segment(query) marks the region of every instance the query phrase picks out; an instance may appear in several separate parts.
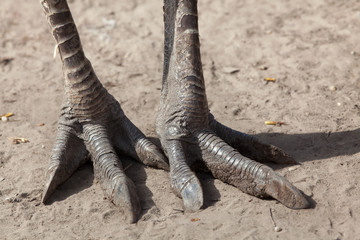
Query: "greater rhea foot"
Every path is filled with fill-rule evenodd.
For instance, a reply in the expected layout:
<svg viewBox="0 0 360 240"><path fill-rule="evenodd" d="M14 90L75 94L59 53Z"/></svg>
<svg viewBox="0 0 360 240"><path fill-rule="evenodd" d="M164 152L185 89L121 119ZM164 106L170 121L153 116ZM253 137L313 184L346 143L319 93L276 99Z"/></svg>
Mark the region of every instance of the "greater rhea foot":
<svg viewBox="0 0 360 240"><path fill-rule="evenodd" d="M298 209L309 207L309 203L300 191L283 177L279 175L269 167L259 162L296 163L293 159L280 149L274 146L262 143L253 137L233 130L217 122L209 112L206 95L200 55L200 46L198 29L197 0L164 0L165 39L164 44L164 68L160 109L157 121L157 131L164 151L169 160L171 187L177 196L182 197L185 210L190 211L197 211L203 204L203 195L200 183L193 171L199 166L211 171L214 177L235 186L244 192L257 197L266 197L271 196L289 208Z"/></svg>
<svg viewBox="0 0 360 240"><path fill-rule="evenodd" d="M53 149L47 173L47 181L42 201L45 202L60 184L64 183L85 160L90 155L94 168L94 173L107 197L124 212L129 222L135 222L140 214L141 208L134 184L125 174L121 161L115 152L115 148L148 166L169 170L167 159L162 153L125 115L118 102L110 95L97 78L89 60L85 57L77 30L66 0L42 0L41 2L61 57L65 82L65 94L58 126L58 134Z"/></svg>

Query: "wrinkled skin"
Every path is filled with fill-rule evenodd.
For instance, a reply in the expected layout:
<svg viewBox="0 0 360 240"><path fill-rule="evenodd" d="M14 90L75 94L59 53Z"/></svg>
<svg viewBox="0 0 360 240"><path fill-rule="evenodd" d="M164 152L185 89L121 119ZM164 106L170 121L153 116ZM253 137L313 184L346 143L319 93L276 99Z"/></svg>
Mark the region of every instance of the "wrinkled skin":
<svg viewBox="0 0 360 240"><path fill-rule="evenodd" d="M114 150L116 149L149 166L165 169L169 169L168 163L161 150L157 147L126 117L119 104L107 91L102 85L96 76L89 60L85 57L76 28L66 1L42 0L42 4L54 37L56 41L63 65L65 84L65 95L59 120L57 137L53 149L47 173L47 181L42 201L46 201L57 187L69 178L76 169L90 156L93 162L95 175L108 198L123 211L129 222L136 222L141 210L140 203L136 191L135 185L125 174L121 161Z"/></svg>
<svg viewBox="0 0 360 240"><path fill-rule="evenodd" d="M160 110L156 124L156 129L162 145L162 150L156 146L126 117L119 104L106 90L96 76L89 60L85 57L77 30L69 9L66 0L41 0L42 4L58 48L63 66L65 85L65 95L59 120L58 131L47 173L47 181L43 197L43 203L47 200L59 185L66 181L80 165L84 163L89 155L93 163L95 175L108 198L123 211L129 222L136 222L141 210L134 183L125 174L121 161L116 153L115 148L146 165L170 171L171 186L175 194L183 198L185 211L197 211L203 204L203 195L200 183L193 171L198 169L210 171L214 177L235 186L244 192L259 197L273 197L289 208L299 209L309 207L309 203L300 191L270 168L259 162L297 163L279 148L262 143L251 136L230 129L217 122L209 111L206 96L200 56L200 45L198 36L196 0L165 0L164 5L165 36L164 51L164 69Z"/></svg>
<svg viewBox="0 0 360 240"><path fill-rule="evenodd" d="M165 34L164 61L164 71L160 113L157 120L157 131L164 151L169 160L171 185L174 193L183 198L185 210L196 211L203 205L203 195L200 183L192 169L200 166L212 172L213 176L236 187L249 194L260 197L273 197L289 208L299 209L309 207L309 203L300 191L291 184L284 178L275 173L272 169L259 163L269 161L280 163L295 163L295 161L280 149L274 146L264 144L250 136L230 129L217 122L209 112L206 95L200 55L200 48L197 17L197 0L165 0L164 7ZM252 158L258 162L252 160L247 157Z"/></svg>

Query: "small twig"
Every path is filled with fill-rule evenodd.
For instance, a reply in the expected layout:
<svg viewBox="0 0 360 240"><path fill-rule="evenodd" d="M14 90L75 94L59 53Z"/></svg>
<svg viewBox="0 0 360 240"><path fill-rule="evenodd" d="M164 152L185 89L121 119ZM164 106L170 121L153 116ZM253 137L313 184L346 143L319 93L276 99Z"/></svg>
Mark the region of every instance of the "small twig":
<svg viewBox="0 0 360 240"><path fill-rule="evenodd" d="M287 125L287 123L278 121L265 121L265 125L277 125L278 126Z"/></svg>
<svg viewBox="0 0 360 240"><path fill-rule="evenodd" d="M273 217L272 209L270 207L270 216L274 227L276 227L276 224Z"/></svg>
<svg viewBox="0 0 360 240"><path fill-rule="evenodd" d="M329 218L328 217L330 228L332 229L333 228L333 224L331 219Z"/></svg>
<svg viewBox="0 0 360 240"><path fill-rule="evenodd" d="M275 221L273 217L273 213L271 207L270 210L270 216L274 227L274 231L277 232L283 231L282 230L282 228L277 226Z"/></svg>

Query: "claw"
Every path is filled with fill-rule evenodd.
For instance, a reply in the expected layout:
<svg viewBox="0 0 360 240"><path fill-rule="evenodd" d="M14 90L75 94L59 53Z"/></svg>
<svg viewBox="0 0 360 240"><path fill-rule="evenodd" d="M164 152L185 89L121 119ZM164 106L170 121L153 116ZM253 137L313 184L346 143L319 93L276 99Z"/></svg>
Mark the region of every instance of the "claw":
<svg viewBox="0 0 360 240"><path fill-rule="evenodd" d="M283 177L279 175L272 171L268 173L268 180L265 188L265 192L272 197L280 202L287 207L293 209L304 209L310 207L310 203L299 190Z"/></svg>
<svg viewBox="0 0 360 240"><path fill-rule="evenodd" d="M137 195L135 185L129 178L125 176L125 177L116 178L111 180L111 183L103 183L102 185L110 200L123 212L126 219L129 223L135 223L140 215L141 209L140 202Z"/></svg>
<svg viewBox="0 0 360 240"><path fill-rule="evenodd" d="M75 171L76 169L86 161L88 153L83 142L79 138L74 135L70 133L71 129L67 129L64 125L59 125L57 138L55 142L52 154L50 161L50 165L47 172L47 181L45 187L44 193L42 198L42 202L45 203L58 186L65 182Z"/></svg>
<svg viewBox="0 0 360 240"><path fill-rule="evenodd" d="M180 194L183 200L184 209L190 212L194 212L198 210L202 207L203 203L203 194L202 190L201 185L198 179L197 179L196 176L192 177L186 181L184 180L186 179L182 179L178 182L182 182L182 187L179 191L178 187L173 186L174 191L178 191L180 192Z"/></svg>
<svg viewBox="0 0 360 240"><path fill-rule="evenodd" d="M190 212L194 212L198 210L202 207L203 203L203 195L200 183L197 179L191 179L191 181L187 183L185 187L182 189L181 194L183 199L184 209Z"/></svg>
<svg viewBox="0 0 360 240"><path fill-rule="evenodd" d="M56 169L58 169L58 166L54 167L56 168L55 170L51 170L49 169L47 173L47 181L45 185L45 189L43 193L42 199L42 203L45 203L58 186L62 183L59 182L65 182L61 179L63 179L63 177L57 177L62 175L60 174L56 174Z"/></svg>

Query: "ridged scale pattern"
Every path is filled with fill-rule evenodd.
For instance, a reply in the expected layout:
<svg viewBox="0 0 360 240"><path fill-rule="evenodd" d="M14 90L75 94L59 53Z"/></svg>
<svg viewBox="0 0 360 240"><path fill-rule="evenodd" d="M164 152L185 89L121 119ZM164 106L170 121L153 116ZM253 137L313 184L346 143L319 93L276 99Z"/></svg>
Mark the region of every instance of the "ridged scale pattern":
<svg viewBox="0 0 360 240"><path fill-rule="evenodd" d="M169 157L171 169L170 168L172 180L177 182L172 182L173 185L177 185L178 187L176 188L181 189L187 180L192 178L194 175L187 164L185 156L183 152L179 147L180 143L178 142L173 141L169 142L169 148L170 148L175 151L171 151L171 156ZM177 161L172 161L172 160L176 160Z"/></svg>
<svg viewBox="0 0 360 240"><path fill-rule="evenodd" d="M261 164L248 158L243 156L208 129L197 134L200 147L203 152L203 156L205 163L212 172L214 176L237 187L246 192L256 196L263 195L264 191L263 187L267 180L267 176L269 171L268 167ZM250 181L252 184L248 185Z"/></svg>
<svg viewBox="0 0 360 240"><path fill-rule="evenodd" d="M109 110L109 99L111 103L114 103L113 99L99 81L93 69L89 60L85 57L78 32L66 1L59 1L59 6L53 7L47 2L43 0L43 4L45 12L59 51L63 65L63 69L65 80L65 90L66 100L65 104L71 107L72 114L73 114L80 119L90 118L99 118Z"/></svg>
<svg viewBox="0 0 360 240"><path fill-rule="evenodd" d="M101 126L88 125L84 127L84 138L86 143L92 154L96 175L102 175L97 177L100 179L104 179L115 180L116 178L125 177L122 165L117 156L109 140L106 129Z"/></svg>
<svg viewBox="0 0 360 240"><path fill-rule="evenodd" d="M168 155L170 163L170 172L171 186L174 192L178 197L182 197L184 201L184 206L186 210L192 211L196 211L202 206L203 202L203 195L201 185L196 176L191 170L187 164L184 152L181 146L181 142L177 141L169 141L167 145L168 149Z"/></svg>
<svg viewBox="0 0 360 240"><path fill-rule="evenodd" d="M197 128L207 123L207 116L209 112L208 107L205 90L200 53L200 45L198 32L197 7L193 2L187 0L181 1L171 1L165 0L165 7L170 9L165 9L165 30L164 77L163 88L169 88L162 91L164 96L169 91L169 96L165 96L165 101L168 109L170 109L166 118L168 124L177 124L181 123L183 127ZM170 99L170 97L176 97L176 99Z"/></svg>

